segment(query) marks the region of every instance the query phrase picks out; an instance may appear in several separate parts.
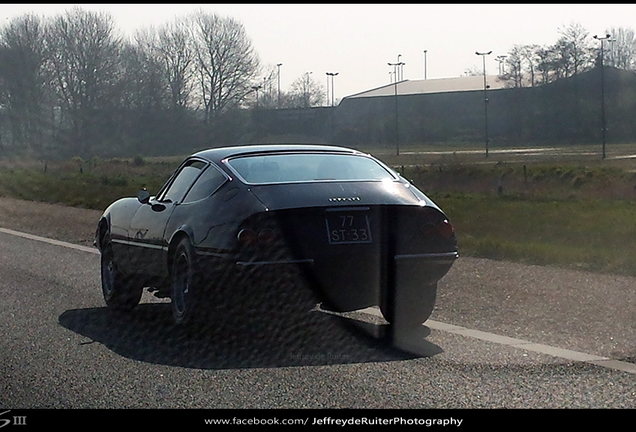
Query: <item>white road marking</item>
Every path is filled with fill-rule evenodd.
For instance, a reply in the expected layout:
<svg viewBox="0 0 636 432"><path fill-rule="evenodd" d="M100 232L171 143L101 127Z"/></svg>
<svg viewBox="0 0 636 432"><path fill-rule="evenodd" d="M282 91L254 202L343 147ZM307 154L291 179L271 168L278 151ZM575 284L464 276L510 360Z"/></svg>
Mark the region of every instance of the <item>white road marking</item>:
<svg viewBox="0 0 636 432"><path fill-rule="evenodd" d="M620 371L636 374L636 364L615 360L605 357L574 351L537 343L521 339L513 338L450 324L440 322L429 319L423 324L432 329L474 338L482 340L540 353L573 361L588 363ZM376 308L369 308L358 311L376 316L382 316L381 312Z"/></svg>
<svg viewBox="0 0 636 432"><path fill-rule="evenodd" d="M573 361L588 363L620 371L636 374L636 364L615 360L605 357L569 350L524 340L495 334L432 320L428 319L425 324L428 328L460 335L540 353ZM83 246L16 231L0 227L0 232L46 243L90 253L100 254L96 248ZM382 317L380 309L371 307L358 311L371 315Z"/></svg>
<svg viewBox="0 0 636 432"><path fill-rule="evenodd" d="M99 252L96 248L79 245L52 239L12 230L4 228L0 228L0 233L3 233L21 237L46 243L69 248L85 252L99 254Z"/></svg>

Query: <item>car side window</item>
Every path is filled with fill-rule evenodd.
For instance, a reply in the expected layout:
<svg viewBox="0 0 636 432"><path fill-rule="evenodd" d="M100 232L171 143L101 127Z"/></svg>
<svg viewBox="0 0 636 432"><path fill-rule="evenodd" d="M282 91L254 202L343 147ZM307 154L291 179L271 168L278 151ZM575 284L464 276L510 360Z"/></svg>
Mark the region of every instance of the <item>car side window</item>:
<svg viewBox="0 0 636 432"><path fill-rule="evenodd" d="M160 201L164 201L179 202L184 196L194 181L200 174L202 170L207 164L198 160L191 160L184 165L174 179L172 183L168 188L160 199Z"/></svg>
<svg viewBox="0 0 636 432"><path fill-rule="evenodd" d="M225 182L226 178L216 167L211 165L200 176L187 194L183 202L185 203L194 202L208 197L211 195Z"/></svg>

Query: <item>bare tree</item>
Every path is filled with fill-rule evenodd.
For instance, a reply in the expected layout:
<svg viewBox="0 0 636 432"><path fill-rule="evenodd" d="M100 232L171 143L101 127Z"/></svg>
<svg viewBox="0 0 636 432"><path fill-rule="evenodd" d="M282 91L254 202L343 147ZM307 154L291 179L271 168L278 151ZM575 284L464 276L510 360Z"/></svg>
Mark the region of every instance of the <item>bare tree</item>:
<svg viewBox="0 0 636 432"><path fill-rule="evenodd" d="M44 26L41 18L32 14L26 14L12 20L0 33L0 78L2 82L2 100L6 107L10 121L13 141L20 146L41 152L43 143L43 133L46 128L44 122L44 106L47 93L45 66L46 57L44 39Z"/></svg>
<svg viewBox="0 0 636 432"><path fill-rule="evenodd" d="M258 72L259 61L255 52L242 24L230 17L224 17L200 11L191 16L193 27L193 36L199 81L200 96L204 109L206 123L231 108L238 107L251 91L251 84L255 79Z"/></svg>
<svg viewBox="0 0 636 432"><path fill-rule="evenodd" d="M473 66L466 69L465 70L463 74L465 76L483 76L483 68L480 67L476 65L473 65Z"/></svg>
<svg viewBox="0 0 636 432"><path fill-rule="evenodd" d="M127 109L140 110L148 112L163 109L169 105L168 89L162 71L162 62L155 49L157 37L153 29L145 29L136 31L134 43L128 43L123 45L121 56L122 62L122 106Z"/></svg>
<svg viewBox="0 0 636 432"><path fill-rule="evenodd" d="M525 48L521 45L514 45L512 49L509 51L505 60L506 68L506 73L502 78L508 80L511 87L522 87L524 77L522 64L525 58Z"/></svg>
<svg viewBox="0 0 636 432"><path fill-rule="evenodd" d="M541 60L538 51L539 47L536 45L515 45L507 54L505 61L506 68L503 69L506 71L500 78L508 81L508 86L515 87L523 87L529 83L533 87L536 83L536 78L535 76L539 69ZM526 79L526 71L529 75L529 79Z"/></svg>
<svg viewBox="0 0 636 432"><path fill-rule="evenodd" d="M88 154L94 145L93 140L97 137L95 128L105 120L102 114L115 104L117 95L112 91L116 86L119 61L120 40L115 34L113 19L110 14L85 11L79 8L74 8L62 15L56 16L48 27L46 36L50 63L53 76L55 89L59 102L72 125L71 148L79 155Z"/></svg>
<svg viewBox="0 0 636 432"><path fill-rule="evenodd" d="M291 88L288 104L295 108L307 108L320 105L326 96L322 86L311 77L311 73L307 72L293 82Z"/></svg>
<svg viewBox="0 0 636 432"><path fill-rule="evenodd" d="M636 36L634 30L630 28L618 27L620 28L613 28L608 32L611 36L611 41L609 45L610 64L618 68L628 70L632 70L636 69Z"/></svg>
<svg viewBox="0 0 636 432"><path fill-rule="evenodd" d="M526 62L526 69L529 74L530 86L534 87L536 83L536 74L538 71L539 64L541 61L539 54L539 46L534 44L522 46L521 51L521 55Z"/></svg>
<svg viewBox="0 0 636 432"><path fill-rule="evenodd" d="M552 81L555 77L555 65L557 62L555 52L552 47L540 46L536 46L535 52L535 56L537 60L536 70L540 75L541 79L540 84L546 84Z"/></svg>
<svg viewBox="0 0 636 432"><path fill-rule="evenodd" d="M274 65L270 65L265 68L261 75L262 77L261 89L259 92L259 106L268 109L273 109L277 107L278 101L278 92L277 67ZM281 95L284 96L281 90Z"/></svg>
<svg viewBox="0 0 636 432"><path fill-rule="evenodd" d="M590 44L589 33L580 23L572 23L567 27L559 30L561 36L557 42L558 51L562 53L563 65L566 72L566 76L575 75L589 69L593 66L593 49Z"/></svg>
<svg viewBox="0 0 636 432"><path fill-rule="evenodd" d="M194 47L191 41L187 20L179 18L161 27L158 32L158 40L155 48L162 63L162 70L170 92L170 106L173 108L184 108L188 107L193 86L194 69L196 60Z"/></svg>

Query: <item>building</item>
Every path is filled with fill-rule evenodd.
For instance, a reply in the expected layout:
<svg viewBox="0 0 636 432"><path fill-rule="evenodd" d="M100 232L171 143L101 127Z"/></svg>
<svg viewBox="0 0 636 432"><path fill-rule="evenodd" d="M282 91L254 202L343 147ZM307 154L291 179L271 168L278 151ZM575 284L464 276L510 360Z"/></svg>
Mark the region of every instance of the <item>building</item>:
<svg viewBox="0 0 636 432"><path fill-rule="evenodd" d="M267 137L276 140L287 134L314 142L324 142L360 148L370 148L452 143L481 145L485 138L485 105L483 76L467 76L452 78L404 81L389 84L345 97L337 107L310 108L308 113L273 110L262 124L260 138ZM493 75L487 76L488 135L490 144L494 147L547 143L597 144L601 139L602 124L600 67L579 74L536 87L528 86L510 89L506 82ZM633 142L636 138L636 76L634 72L605 67L604 74L605 115L608 142Z"/></svg>
<svg viewBox="0 0 636 432"><path fill-rule="evenodd" d="M605 66L604 77L599 67L543 85L510 88L496 76L487 76L488 135L492 146L512 146L545 143L598 143L601 139L602 123L601 90L604 86L605 121L608 141L633 142L636 138L636 128L632 119L636 116L636 76L634 72ZM369 147L435 143L482 143L485 137L485 105L483 76L463 77L399 82L345 97L335 111L332 137L335 143L363 148Z"/></svg>
<svg viewBox="0 0 636 432"><path fill-rule="evenodd" d="M448 78L420 80L406 80L390 84L345 97L343 100L360 98L384 96L395 96L397 90L397 95L418 95L436 93L442 93L484 90L484 82L483 75L479 76L467 76ZM505 82L501 80L495 75L488 75L486 78L487 84L491 90L500 89L505 88Z"/></svg>

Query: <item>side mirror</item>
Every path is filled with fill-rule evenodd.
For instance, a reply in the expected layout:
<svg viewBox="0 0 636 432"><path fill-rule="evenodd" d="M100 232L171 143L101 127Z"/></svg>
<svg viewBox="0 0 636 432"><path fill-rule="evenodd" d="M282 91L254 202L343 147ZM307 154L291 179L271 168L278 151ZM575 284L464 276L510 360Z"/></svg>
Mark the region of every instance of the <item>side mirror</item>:
<svg viewBox="0 0 636 432"><path fill-rule="evenodd" d="M137 195L138 200L143 204L147 204L149 201L150 197L150 193L144 188L145 189L140 190Z"/></svg>

